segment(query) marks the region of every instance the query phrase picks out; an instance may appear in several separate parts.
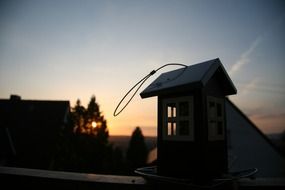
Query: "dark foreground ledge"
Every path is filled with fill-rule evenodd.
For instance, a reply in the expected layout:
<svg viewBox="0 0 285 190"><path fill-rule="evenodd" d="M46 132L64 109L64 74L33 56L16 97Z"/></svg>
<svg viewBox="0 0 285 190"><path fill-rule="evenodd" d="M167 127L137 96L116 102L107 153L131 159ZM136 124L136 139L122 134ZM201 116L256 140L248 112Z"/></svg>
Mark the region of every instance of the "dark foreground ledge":
<svg viewBox="0 0 285 190"><path fill-rule="evenodd" d="M0 180L1 184L0 189L4 187L11 189L11 187L16 187L38 189L55 189L62 188L71 190L78 189L114 189L118 190L123 189L137 189L135 190L143 189L147 186L144 178L137 176L128 176L110 175L106 175L86 173L80 173L59 171L55 171L23 168L5 167L0 167Z"/></svg>
<svg viewBox="0 0 285 190"><path fill-rule="evenodd" d="M51 189L65 188L70 190L77 189L89 190L90 189L110 189L121 190L119 189L129 190L136 189L134 190L157 189L169 188L184 189L200 189L198 188L180 186L177 184L172 184L150 183L143 178L139 176L130 176L108 175L96 174L55 171L23 168L5 167L0 167L0 179L1 189L10 189L14 187L28 188ZM285 178L258 178L254 179L240 179L226 186L213 188L216 189L244 189L248 190L263 189L285 189Z"/></svg>

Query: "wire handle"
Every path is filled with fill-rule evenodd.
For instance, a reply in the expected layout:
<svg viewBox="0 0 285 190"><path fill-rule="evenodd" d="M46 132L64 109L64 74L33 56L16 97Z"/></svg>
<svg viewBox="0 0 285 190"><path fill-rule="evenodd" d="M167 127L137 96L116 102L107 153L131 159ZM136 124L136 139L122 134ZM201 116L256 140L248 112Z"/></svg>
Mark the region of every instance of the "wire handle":
<svg viewBox="0 0 285 190"><path fill-rule="evenodd" d="M162 66L155 70L153 70L148 74L144 77L131 88L124 96L120 101L114 111L113 115L114 117L119 115L127 106L131 101L141 87L146 81L149 77L155 74L156 72L165 67L173 65L186 67L188 66L183 64L177 63L169 63ZM138 87L137 88L125 105L118 111L117 111L120 106L125 99L136 87Z"/></svg>

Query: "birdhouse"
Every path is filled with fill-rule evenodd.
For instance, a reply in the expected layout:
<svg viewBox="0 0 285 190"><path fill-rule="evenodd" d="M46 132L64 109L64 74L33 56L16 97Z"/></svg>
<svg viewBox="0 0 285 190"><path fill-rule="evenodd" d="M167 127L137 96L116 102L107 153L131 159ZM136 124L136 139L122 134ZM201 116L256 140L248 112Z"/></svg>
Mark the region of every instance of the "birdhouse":
<svg viewBox="0 0 285 190"><path fill-rule="evenodd" d="M190 177L194 179L212 179L228 172L226 125L225 109L224 104L226 96L236 94L236 89L219 59L212 60L171 71L162 74L155 80L144 90L140 94L142 98L146 98L154 96L158 96L158 115L157 148L157 172L159 175L183 177Z"/></svg>

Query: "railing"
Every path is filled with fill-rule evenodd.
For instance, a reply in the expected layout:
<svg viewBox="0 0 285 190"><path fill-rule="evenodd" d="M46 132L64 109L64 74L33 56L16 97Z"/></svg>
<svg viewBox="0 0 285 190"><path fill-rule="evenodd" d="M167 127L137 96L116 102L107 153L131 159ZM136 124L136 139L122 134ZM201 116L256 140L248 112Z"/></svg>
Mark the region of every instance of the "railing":
<svg viewBox="0 0 285 190"><path fill-rule="evenodd" d="M22 168L6 167L0 167L0 189L11 189L19 187L23 189L27 188L31 189L63 189L74 190L81 189L86 190L93 189L91 190L109 189L122 190L120 189L129 190L162 189L166 188L184 189L202 189L197 187L196 188L177 184L166 184L157 182L150 182L139 176L130 176L108 175L96 174L55 171ZM240 179L238 180L223 186L215 187L212 189L247 189L251 190L260 189L285 189L285 178L259 178L257 179Z"/></svg>

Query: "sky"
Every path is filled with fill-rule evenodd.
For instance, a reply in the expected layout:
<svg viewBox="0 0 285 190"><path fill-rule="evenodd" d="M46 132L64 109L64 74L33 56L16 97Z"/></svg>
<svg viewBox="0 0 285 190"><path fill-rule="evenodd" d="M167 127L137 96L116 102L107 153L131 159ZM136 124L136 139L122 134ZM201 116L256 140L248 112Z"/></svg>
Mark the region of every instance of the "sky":
<svg viewBox="0 0 285 190"><path fill-rule="evenodd" d="M136 126L140 126L146 136L156 136L157 116L157 98L140 99L139 93L118 117L113 116L114 110L121 99L132 86L151 71L165 64L173 62L190 65L216 58L220 59L237 89L238 94L228 97L265 133L278 133L285 130L285 51L285 2L274 0L174 0L118 0L108 1L84 0L80 1L66 0L45 0L5 1L1 0L0 5L0 98L7 99L13 94L20 95L22 99L43 100L69 100L73 108L77 99L81 100L83 106L87 106L91 96L95 95L101 111L107 120L110 135L130 135ZM172 65L149 78L139 91L140 92L157 77L163 72L178 68Z"/></svg>

